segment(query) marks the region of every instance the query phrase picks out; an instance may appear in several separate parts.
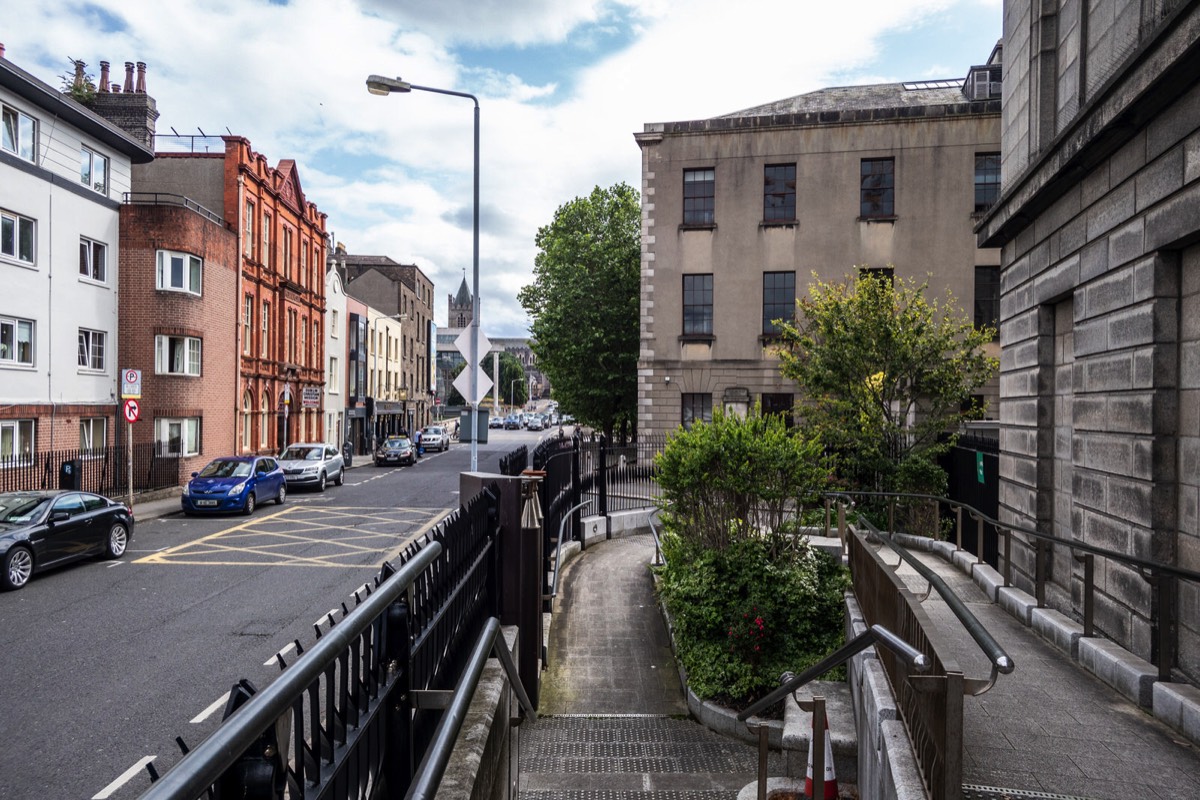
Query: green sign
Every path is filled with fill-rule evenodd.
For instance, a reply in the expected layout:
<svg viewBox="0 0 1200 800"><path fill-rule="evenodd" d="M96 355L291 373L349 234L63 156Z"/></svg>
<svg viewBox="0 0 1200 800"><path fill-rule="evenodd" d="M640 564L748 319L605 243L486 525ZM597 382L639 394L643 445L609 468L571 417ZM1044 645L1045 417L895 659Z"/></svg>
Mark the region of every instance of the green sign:
<svg viewBox="0 0 1200 800"><path fill-rule="evenodd" d="M977 451L976 455L977 477L979 483L985 483L984 462L984 454Z"/></svg>

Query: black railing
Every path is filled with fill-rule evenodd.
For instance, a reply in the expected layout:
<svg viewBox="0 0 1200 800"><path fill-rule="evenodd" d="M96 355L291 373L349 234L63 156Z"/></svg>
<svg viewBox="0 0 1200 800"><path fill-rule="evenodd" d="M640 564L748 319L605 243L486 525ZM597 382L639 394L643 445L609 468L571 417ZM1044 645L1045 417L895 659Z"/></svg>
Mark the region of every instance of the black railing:
<svg viewBox="0 0 1200 800"><path fill-rule="evenodd" d="M511 477L519 476L525 470L528 463L528 450L526 445L522 445L502 456L499 461L499 470L501 474Z"/></svg>
<svg viewBox="0 0 1200 800"><path fill-rule="evenodd" d="M284 673L261 693L242 680L221 725L142 795L143 800L196 800L215 790L217 797L260 797L332 800L366 797L402 797L420 776L420 767L436 737L445 704L438 701L443 691L454 689L473 662L481 635L497 614L497 488L494 484L403 551L398 570L386 563L373 589L367 587L352 611L343 607L341 618L289 667L279 660Z"/></svg>
<svg viewBox="0 0 1200 800"><path fill-rule="evenodd" d="M0 491L23 491L47 489L70 488L119 498L129 492L129 453L123 445L94 449L69 449L39 452L35 454L0 457ZM174 487L180 484L180 455L161 453L155 443L140 443L133 447L133 489L134 493Z"/></svg>

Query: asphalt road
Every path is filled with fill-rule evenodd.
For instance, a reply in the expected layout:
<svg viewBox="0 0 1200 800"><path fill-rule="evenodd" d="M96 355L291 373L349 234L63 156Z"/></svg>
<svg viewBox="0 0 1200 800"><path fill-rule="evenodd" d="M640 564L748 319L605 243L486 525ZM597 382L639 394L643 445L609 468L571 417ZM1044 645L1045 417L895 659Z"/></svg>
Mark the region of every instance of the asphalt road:
<svg viewBox="0 0 1200 800"><path fill-rule="evenodd" d="M229 688L245 677L261 690L280 674L276 652L292 663L296 657L294 639L306 648L345 608L354 609L354 591L374 578L385 561L459 505L458 475L469 468L469 445L456 443L447 453L428 454L413 467L358 466L347 472L345 485L322 493L295 491L282 506L266 504L249 517L188 518L178 514L138 524L127 556L118 562L90 561L37 576L22 591L0 594L0 727L5 737L0 753L0 799L136 798L150 785L146 763L162 774L181 757L175 738L194 746L219 724ZM496 472L499 457L521 443L532 447L543 434L491 430L489 444L479 446L479 471Z"/></svg>

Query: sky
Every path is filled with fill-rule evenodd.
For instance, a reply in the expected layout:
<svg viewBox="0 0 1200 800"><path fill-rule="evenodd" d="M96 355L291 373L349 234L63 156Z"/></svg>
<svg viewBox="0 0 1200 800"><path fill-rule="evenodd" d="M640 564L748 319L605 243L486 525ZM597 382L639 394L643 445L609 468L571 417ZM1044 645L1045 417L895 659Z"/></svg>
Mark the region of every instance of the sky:
<svg viewBox="0 0 1200 800"><path fill-rule="evenodd" d="M480 289L482 330L492 338L527 336L530 321L515 297L532 280L538 229L550 223L557 207L621 181L640 188L640 152L632 136L648 123L707 118L832 86L964 77L971 65L984 63L1001 34L1001 0L742 0L476 0L121 0L113 2L46 0L11 3L0 24L0 40L10 61L57 88L77 58L98 78L100 60L112 63L112 80L123 81L125 61L147 63L147 91L158 103L157 134L239 134L273 165L294 158L306 197L327 215L327 229L355 255L381 255L418 267L435 282L435 322L446 325L447 297L472 278L473 105L469 99L426 92L373 96L365 88L370 73L474 95L480 104ZM162 139L156 149L179 149Z"/></svg>

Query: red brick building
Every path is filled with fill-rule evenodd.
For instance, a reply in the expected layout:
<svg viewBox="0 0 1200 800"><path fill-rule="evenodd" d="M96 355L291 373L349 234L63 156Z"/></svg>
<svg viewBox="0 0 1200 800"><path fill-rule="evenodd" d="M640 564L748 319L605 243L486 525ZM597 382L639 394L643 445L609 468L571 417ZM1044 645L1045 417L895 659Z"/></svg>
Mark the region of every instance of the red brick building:
<svg viewBox="0 0 1200 800"><path fill-rule="evenodd" d="M324 333L326 240L325 215L305 199L295 161L283 160L275 168L242 137L225 136L223 153L156 153L156 160L135 172L135 191L180 194L207 208L220 209L226 225L237 236L238 291L229 309L227 341L236 354L235 381L229 407L236 409L236 435L227 452L277 452L289 441L323 440Z"/></svg>
<svg viewBox="0 0 1200 800"><path fill-rule="evenodd" d="M231 334L239 293L237 236L218 215L178 195L133 194L120 210L121 273L119 337L120 367L142 370L141 420L134 424L134 443L156 441L158 452L181 455L180 473L182 479L215 456L232 452L237 440L237 354Z"/></svg>

